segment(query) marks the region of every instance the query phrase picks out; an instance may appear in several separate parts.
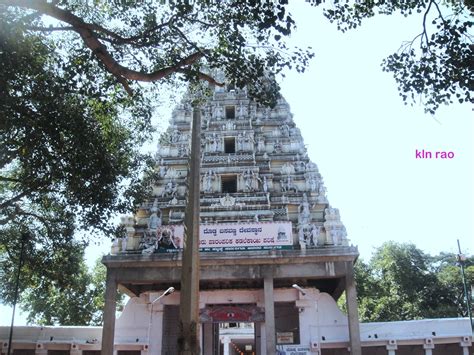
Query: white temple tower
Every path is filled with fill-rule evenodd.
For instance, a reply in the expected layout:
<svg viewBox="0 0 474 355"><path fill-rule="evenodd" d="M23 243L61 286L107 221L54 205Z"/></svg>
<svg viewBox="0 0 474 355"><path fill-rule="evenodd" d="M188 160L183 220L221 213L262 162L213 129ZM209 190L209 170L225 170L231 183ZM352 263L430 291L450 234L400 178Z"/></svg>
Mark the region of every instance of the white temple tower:
<svg viewBox="0 0 474 355"><path fill-rule="evenodd" d="M200 296L201 348L204 354L231 354L233 346L246 353L272 354L293 345L317 354L322 343L346 337L354 354L360 354L360 339L353 271L353 264L358 255L357 247L350 246L338 210L330 206L322 178L315 163L310 160L300 132L293 121L288 104L281 98L274 109L259 106L247 97L246 91L229 87L216 89L212 97L202 107L202 156L191 158L201 160L200 229L201 263ZM175 354L176 344L184 213L187 193L186 181L190 146L191 106L186 97L173 113L169 128L161 138L156 157L158 177L152 195L141 207L135 216L122 220L128 234L115 243L111 254L102 260L107 267L107 298L103 343L116 339L127 340L154 354ZM114 295L118 287L133 297L114 327ZM248 324L252 334L240 337L223 329L222 324ZM328 312L345 289L347 297L348 317L339 312ZM153 303L168 287L175 287L176 292ZM327 329L336 324L338 331ZM246 336L253 339L241 342Z"/></svg>

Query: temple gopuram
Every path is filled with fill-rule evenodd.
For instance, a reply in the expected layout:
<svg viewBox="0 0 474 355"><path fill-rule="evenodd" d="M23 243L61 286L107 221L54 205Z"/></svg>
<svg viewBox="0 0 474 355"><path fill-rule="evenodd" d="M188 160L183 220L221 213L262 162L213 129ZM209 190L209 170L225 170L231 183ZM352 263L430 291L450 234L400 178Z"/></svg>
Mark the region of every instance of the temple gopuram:
<svg viewBox="0 0 474 355"><path fill-rule="evenodd" d="M343 333L356 341L353 345L360 347L359 329L353 272L353 264L358 255L357 248L350 245L338 210L329 204L323 180L317 166L309 157L300 131L295 124L288 104L282 97L274 108L260 106L248 98L246 90L228 87L216 88L211 98L201 106L201 155L192 158L201 161L200 216L200 304L201 348L204 354L216 354L222 346L219 335L222 324L249 323L254 335L247 348L258 354L273 354L278 347L301 345L319 349L324 322L337 323ZM114 243L111 255L102 259L108 270L110 287L118 287L136 299L134 309L143 308L143 312L150 312L150 303L171 286L177 291L153 305L149 344L157 353L172 354L177 342L181 266L191 134L192 109L188 95L173 111L168 130L161 137L156 156L158 176L152 194L133 217L122 219L127 235ZM349 315L327 320L319 315L318 304L329 301L332 306L345 290ZM148 321L146 315L141 322L125 325L134 329L134 338L143 339ZM329 333L325 341L332 342Z"/></svg>

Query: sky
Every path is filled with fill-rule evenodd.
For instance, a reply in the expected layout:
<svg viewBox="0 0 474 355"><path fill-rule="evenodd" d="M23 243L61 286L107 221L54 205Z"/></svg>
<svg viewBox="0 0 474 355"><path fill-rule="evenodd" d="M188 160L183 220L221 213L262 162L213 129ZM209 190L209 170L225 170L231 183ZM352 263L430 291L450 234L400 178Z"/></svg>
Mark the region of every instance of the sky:
<svg viewBox="0 0 474 355"><path fill-rule="evenodd" d="M351 244L358 246L361 258L367 262L375 248L387 241L409 242L428 253L457 252L457 238L465 254L474 254L474 188L473 110L469 105L454 105L442 107L434 117L424 113L422 104L407 106L403 104L392 75L381 70L382 59L395 52L404 41L413 39L421 30L421 17L386 16L368 20L361 28L345 33L337 32L336 25L323 18L318 8L313 8L302 2L292 2L290 10L299 28L290 38L290 43L302 47L311 46L316 54L305 74L289 72L281 84L283 95L290 105L295 123L301 130L311 160L317 164L327 187L329 203L339 210ZM416 149L434 152L442 151L455 153L452 159L416 159ZM88 248L87 254L90 266L101 254L110 251L108 242ZM25 324L25 316L17 313L16 325ZM0 325L10 325L10 317L0 316ZM11 314L11 309L0 305L0 314ZM168 121L167 113L162 113L161 117Z"/></svg>
<svg viewBox="0 0 474 355"><path fill-rule="evenodd" d="M457 252L458 238L464 253L474 253L473 222L474 218L473 163L473 106L465 105L443 106L435 116L424 113L422 104L407 106L403 104L392 75L382 71L380 64L385 57L397 51L402 42L413 39L421 30L421 17L385 16L369 20L358 29L345 33L337 32L335 25L324 19L318 10L300 4L291 10L299 29L291 38L292 43L311 46L317 54L305 74L290 73L282 83L282 91L291 108L296 124L301 130L310 157L318 166L328 189L328 199L332 206L340 209L341 218L346 227L351 243L358 246L362 258L367 261L375 249L385 241L410 242L428 253ZM453 152L453 159L416 159L416 149L434 152Z"/></svg>

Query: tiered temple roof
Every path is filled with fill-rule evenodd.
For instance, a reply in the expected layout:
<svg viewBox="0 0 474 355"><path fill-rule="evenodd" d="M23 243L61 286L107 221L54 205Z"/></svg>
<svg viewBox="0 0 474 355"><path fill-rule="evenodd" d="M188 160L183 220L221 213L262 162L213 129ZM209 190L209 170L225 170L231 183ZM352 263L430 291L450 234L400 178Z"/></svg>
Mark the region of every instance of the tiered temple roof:
<svg viewBox="0 0 474 355"><path fill-rule="evenodd" d="M255 226L286 222L291 228L290 243L259 243L268 248L284 248L299 249L336 247L348 245L345 229L340 220L339 211L329 205L323 180L316 164L311 161L299 129L295 125L288 104L282 97L274 108L263 107L248 98L246 90L228 86L224 88L217 88L210 99L201 106L202 117L201 156L192 158L201 160L201 172L200 213L202 225L234 225ZM134 218L124 218L123 223L128 231L126 239L116 242L113 253L152 253L166 249L179 249L182 239L180 227L184 220L187 191L186 184L190 146L192 110L188 94L173 112L168 130L161 137L156 157L158 175L151 198L143 204ZM167 238L170 248L166 248L163 237ZM228 246L222 250L237 250ZM172 235L172 246L168 234Z"/></svg>

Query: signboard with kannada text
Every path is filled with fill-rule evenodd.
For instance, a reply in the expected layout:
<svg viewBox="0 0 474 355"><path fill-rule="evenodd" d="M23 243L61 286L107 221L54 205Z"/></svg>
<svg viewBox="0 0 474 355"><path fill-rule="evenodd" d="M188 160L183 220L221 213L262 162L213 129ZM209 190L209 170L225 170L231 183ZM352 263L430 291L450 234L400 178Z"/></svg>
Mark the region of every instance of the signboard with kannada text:
<svg viewBox="0 0 474 355"><path fill-rule="evenodd" d="M257 222L253 223L204 224L200 224L200 251L229 251L252 250L279 249L287 249L292 247L292 227L291 222ZM184 237L184 225L165 225L159 227L156 232L156 246L155 250L159 252L170 252L177 251L182 248Z"/></svg>

